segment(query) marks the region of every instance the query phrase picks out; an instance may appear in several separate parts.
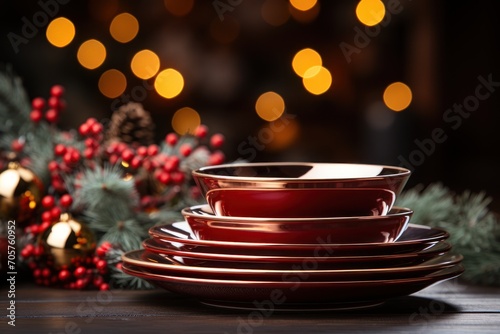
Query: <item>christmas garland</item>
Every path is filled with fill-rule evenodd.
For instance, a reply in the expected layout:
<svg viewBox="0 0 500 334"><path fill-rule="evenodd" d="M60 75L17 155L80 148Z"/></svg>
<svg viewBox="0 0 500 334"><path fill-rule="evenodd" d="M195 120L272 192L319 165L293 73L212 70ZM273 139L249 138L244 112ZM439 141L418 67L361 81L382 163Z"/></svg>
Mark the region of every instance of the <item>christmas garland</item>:
<svg viewBox="0 0 500 334"><path fill-rule="evenodd" d="M179 211L184 207L201 203L200 194L191 177L191 170L207 165L223 163L224 155L219 149L225 140L221 134L209 135L207 126L201 125L192 133L180 136L170 132L160 144L153 143L153 127L150 115L138 103L129 103L120 107L113 115L108 128L92 117L78 127L78 131L62 131L57 126L60 114L65 111L64 88L58 85L52 87L48 100L38 97L29 102L20 79L8 71L0 74L0 159L0 218L2 225L9 220L15 220L17 228L17 244L20 256L19 260L32 274L35 282L42 285L79 289L91 288L108 289L113 287L128 288L144 288L149 284L121 272L121 256L124 252L142 248L142 241L147 238L149 228L157 224L183 219Z"/></svg>

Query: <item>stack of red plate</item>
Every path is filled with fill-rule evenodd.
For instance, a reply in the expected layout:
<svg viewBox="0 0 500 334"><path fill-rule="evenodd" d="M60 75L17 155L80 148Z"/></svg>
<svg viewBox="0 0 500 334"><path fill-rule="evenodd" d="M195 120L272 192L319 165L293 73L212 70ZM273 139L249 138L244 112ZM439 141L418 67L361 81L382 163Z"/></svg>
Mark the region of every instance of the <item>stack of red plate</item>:
<svg viewBox="0 0 500 334"><path fill-rule="evenodd" d="M400 167L353 164L300 163L249 163L204 167L192 173L208 204L186 208L182 211L185 221L157 226L149 230L151 238L144 241L144 249L127 253L123 257L123 270L127 273L147 280L172 292L194 297L206 304L223 307L251 309L284 310L349 309L378 305L391 298L411 294L436 283L459 276L464 270L461 264L462 256L450 254L451 245L445 241L449 235L445 230L410 223L412 209L392 206L410 176L410 171Z"/></svg>

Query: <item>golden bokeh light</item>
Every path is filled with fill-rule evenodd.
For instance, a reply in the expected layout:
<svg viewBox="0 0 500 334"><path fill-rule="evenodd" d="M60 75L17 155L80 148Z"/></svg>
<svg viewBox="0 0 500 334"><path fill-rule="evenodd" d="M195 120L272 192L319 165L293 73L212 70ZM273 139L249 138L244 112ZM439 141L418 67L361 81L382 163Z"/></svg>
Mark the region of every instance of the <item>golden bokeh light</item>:
<svg viewBox="0 0 500 334"><path fill-rule="evenodd" d="M80 45L77 54L77 58L80 64L84 67L88 69L94 69L98 67L103 63L106 58L106 48L102 43L95 39L91 39L86 41Z"/></svg>
<svg viewBox="0 0 500 334"><path fill-rule="evenodd" d="M114 98L118 97L123 94L125 90L127 85L127 81L125 75L121 72L115 69L110 69L103 73L100 77L98 84L99 89L101 93L105 96L109 98Z"/></svg>
<svg viewBox="0 0 500 334"><path fill-rule="evenodd" d="M285 104L283 98L278 94L272 91L261 94L257 100L255 105L255 109L258 115L263 119L267 121L273 121L279 118L283 113L285 109Z"/></svg>
<svg viewBox="0 0 500 334"><path fill-rule="evenodd" d="M295 20L301 23L309 23L315 20L319 14L320 10L320 4L318 1L313 7L306 11L300 10L296 8L290 4L288 7L289 12L293 18Z"/></svg>
<svg viewBox="0 0 500 334"><path fill-rule="evenodd" d="M75 36L75 27L73 23L68 19L63 17L59 17L51 21L47 28L46 33L46 37L49 42L53 45L60 48L64 47L71 43Z"/></svg>
<svg viewBox="0 0 500 334"><path fill-rule="evenodd" d="M300 126L299 122L294 119L287 119L283 121L279 119L273 123L274 130L273 133L273 140L266 145L266 149L270 151L278 151L283 150L289 147L299 139L300 133ZM265 131L264 129L260 131Z"/></svg>
<svg viewBox="0 0 500 334"><path fill-rule="evenodd" d="M194 0L164 0L164 5L167 10L174 15L179 16L184 16L188 14L192 9L194 4Z"/></svg>
<svg viewBox="0 0 500 334"><path fill-rule="evenodd" d="M151 50L146 49L140 51L135 54L131 62L131 68L133 73L139 78L144 79L148 79L156 75L159 70L160 66L160 58Z"/></svg>
<svg viewBox="0 0 500 334"><path fill-rule="evenodd" d="M292 61L292 66L295 72L298 76L303 77L308 70L313 67L317 68L322 65L322 59L318 52L314 50L309 48L305 48L296 53Z"/></svg>
<svg viewBox="0 0 500 334"><path fill-rule="evenodd" d="M358 4L356 8L356 15L359 21L367 26L373 26L380 23L383 19L385 15L386 11L384 3L380 0L361 0Z"/></svg>
<svg viewBox="0 0 500 334"><path fill-rule="evenodd" d="M181 135L190 134L194 134L196 128L201 124L201 120L200 116L197 111L193 109L188 107L184 107L176 111L172 118L172 127L177 134Z"/></svg>
<svg viewBox="0 0 500 334"><path fill-rule="evenodd" d="M332 77L329 71L325 68L321 66L316 66L308 69L304 75L303 80L303 84L306 90L312 94L319 95L324 93L331 87L332 81Z"/></svg>
<svg viewBox="0 0 500 334"><path fill-rule="evenodd" d="M139 23L137 19L132 15L128 13L122 13L116 16L115 16L110 25L110 33L113 38L117 41L122 43L126 43L130 41L135 38L138 33L139 29Z"/></svg>
<svg viewBox="0 0 500 334"><path fill-rule="evenodd" d="M286 23L290 17L290 13L288 9L288 2L285 0L266 0L263 4L261 8L261 15L265 22L273 26L280 26Z"/></svg>
<svg viewBox="0 0 500 334"><path fill-rule="evenodd" d="M302 11L307 11L314 7L316 5L317 1L318 0L290 0L290 4L296 9Z"/></svg>
<svg viewBox="0 0 500 334"><path fill-rule="evenodd" d="M162 71L158 74L155 80L154 85L155 89L159 95L165 98L170 99L175 97L180 94L184 86L184 79L181 73L174 69L170 68Z"/></svg>
<svg viewBox="0 0 500 334"><path fill-rule="evenodd" d="M397 112L401 111L407 108L410 104L412 100L412 93L410 88L405 84L401 82L394 82L388 86L385 90L383 94L383 99L386 106L390 109Z"/></svg>

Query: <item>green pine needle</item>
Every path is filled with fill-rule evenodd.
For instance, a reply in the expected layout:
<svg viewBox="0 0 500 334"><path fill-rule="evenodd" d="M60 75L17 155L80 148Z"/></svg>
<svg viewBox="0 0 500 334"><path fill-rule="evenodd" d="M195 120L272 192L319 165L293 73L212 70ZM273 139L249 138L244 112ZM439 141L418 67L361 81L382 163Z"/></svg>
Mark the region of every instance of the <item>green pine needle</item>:
<svg viewBox="0 0 500 334"><path fill-rule="evenodd" d="M440 227L446 229L450 234L449 240L456 252L464 255L464 264L466 271L462 278L470 283L490 285L500 285L500 219L493 213L489 211L488 206L492 200L483 193L476 194L466 191L458 196L440 184L431 184L425 189L420 185L401 194L396 205L411 208L415 212L410 222L414 223Z"/></svg>
<svg viewBox="0 0 500 334"><path fill-rule="evenodd" d="M120 214L120 219L125 219L129 217L138 203L138 196L133 179L129 180L124 178L123 174L119 166L104 167L104 168L98 166L93 169L88 168L78 177L74 180L70 180L66 181L70 192L75 192L75 199L74 208L84 208L87 216L112 216L116 213ZM74 182L74 187L70 186Z"/></svg>
<svg viewBox="0 0 500 334"><path fill-rule="evenodd" d="M147 229L144 229L143 226L133 219L128 219L130 220L110 222L112 225L105 234L101 237L101 241L107 241L113 244L121 245L120 246L125 252L142 248L142 241L147 237L148 233Z"/></svg>
<svg viewBox="0 0 500 334"><path fill-rule="evenodd" d="M21 130L27 125L31 123L29 116L31 109L30 102L22 84L22 80L12 72L11 67L7 66L4 71L0 71L0 119L2 120L0 123L0 133L2 136L9 135L15 139L23 134Z"/></svg>

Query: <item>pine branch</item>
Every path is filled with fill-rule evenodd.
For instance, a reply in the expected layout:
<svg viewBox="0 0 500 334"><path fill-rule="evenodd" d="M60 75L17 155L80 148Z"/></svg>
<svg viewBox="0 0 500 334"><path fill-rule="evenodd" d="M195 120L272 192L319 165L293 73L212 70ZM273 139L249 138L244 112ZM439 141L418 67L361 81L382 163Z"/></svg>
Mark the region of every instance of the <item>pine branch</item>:
<svg viewBox="0 0 500 334"><path fill-rule="evenodd" d="M126 219L130 217L134 209L138 203L138 197L133 180L128 180L124 179L122 171L119 166L111 166L103 167L97 166L93 169L88 168L84 170L81 176L73 180L70 179L66 181L70 193L75 191L75 208L83 208L87 216L95 217L100 216L106 217L107 216L113 217L114 213L120 214L120 219Z"/></svg>
<svg viewBox="0 0 500 334"><path fill-rule="evenodd" d="M0 72L0 118L3 122L0 122L0 132L2 136L7 135L14 137L18 137L22 135L21 130L26 124L30 123L29 113L31 109L29 100L20 78L14 74L10 66L6 66L5 70Z"/></svg>
<svg viewBox="0 0 500 334"><path fill-rule="evenodd" d="M125 252L142 248L142 241L148 236L147 230L143 229L141 225L135 220L131 219L123 221L115 221L113 226L101 237L101 242L106 241L110 242L111 244L115 244L119 245Z"/></svg>
<svg viewBox="0 0 500 334"><path fill-rule="evenodd" d="M457 196L440 184L433 184L424 189L420 186L403 193L397 201L397 205L412 208L415 212L411 222L444 228L450 233L449 241L453 245L453 249L464 256L463 264L467 270L461 279L477 284L500 285L500 220L497 215L489 211L488 206L491 202L491 198L482 193L475 194L467 191Z"/></svg>

